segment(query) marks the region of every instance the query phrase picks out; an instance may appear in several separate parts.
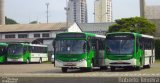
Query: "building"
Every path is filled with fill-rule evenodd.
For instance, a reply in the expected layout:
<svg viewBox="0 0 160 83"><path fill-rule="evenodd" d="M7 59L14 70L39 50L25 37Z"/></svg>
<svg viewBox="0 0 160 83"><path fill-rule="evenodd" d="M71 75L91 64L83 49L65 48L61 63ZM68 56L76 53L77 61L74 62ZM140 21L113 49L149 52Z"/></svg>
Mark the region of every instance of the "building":
<svg viewBox="0 0 160 83"><path fill-rule="evenodd" d="M112 0L95 0L94 7L94 18L96 23L99 22L112 22Z"/></svg>
<svg viewBox="0 0 160 83"><path fill-rule="evenodd" d="M5 24L5 20L4 9L4 0L0 0L0 25L1 25Z"/></svg>
<svg viewBox="0 0 160 83"><path fill-rule="evenodd" d="M93 34L105 35L106 33L107 31L108 33L109 25L110 27L113 23L114 25L114 22L110 22L106 23L74 23L74 27L72 24L72 27L76 28L76 27L81 29L82 32L95 33Z"/></svg>
<svg viewBox="0 0 160 83"><path fill-rule="evenodd" d="M81 30L77 28L72 28L72 26L68 27L70 28L66 27L66 23L45 23L43 24L20 24L4 25L0 25L0 39L13 39L28 38L55 38L55 37L57 33L66 32L81 32Z"/></svg>
<svg viewBox="0 0 160 83"><path fill-rule="evenodd" d="M70 28L66 27L66 23L50 23L46 24L21 24L5 25L0 25L0 42L15 43L19 42L24 43L31 43L35 42L44 44L48 45L49 49L50 52L53 49L52 44L53 40L56 36L57 33L68 32L82 32L80 28L79 30L79 27L73 27L76 25L70 25Z"/></svg>
<svg viewBox="0 0 160 83"><path fill-rule="evenodd" d="M87 23L88 19L87 18L87 7L86 0L69 0L68 3L68 4L67 8L65 8L67 12L67 22L70 24L75 23L73 22L80 23Z"/></svg>
<svg viewBox="0 0 160 83"><path fill-rule="evenodd" d="M147 18L148 19L160 19L160 6L155 6L157 5L151 6L146 5L145 0L140 0L140 16L143 17Z"/></svg>
<svg viewBox="0 0 160 83"><path fill-rule="evenodd" d="M145 11L145 18L150 19L160 19L160 6L146 6Z"/></svg>

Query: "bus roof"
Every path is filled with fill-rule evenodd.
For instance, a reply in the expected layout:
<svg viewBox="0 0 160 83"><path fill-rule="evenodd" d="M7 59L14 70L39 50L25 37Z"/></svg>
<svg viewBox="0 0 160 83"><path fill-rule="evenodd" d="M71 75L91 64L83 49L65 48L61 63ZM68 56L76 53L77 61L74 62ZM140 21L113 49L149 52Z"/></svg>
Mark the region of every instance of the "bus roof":
<svg viewBox="0 0 160 83"><path fill-rule="evenodd" d="M147 35L142 34L142 37L149 38L155 38L153 36Z"/></svg>
<svg viewBox="0 0 160 83"><path fill-rule="evenodd" d="M36 46L47 47L47 45L37 44L33 44L21 43L13 43L15 44L19 44L29 46Z"/></svg>
<svg viewBox="0 0 160 83"><path fill-rule="evenodd" d="M5 43L0 43L0 46L7 46L9 44Z"/></svg>
<svg viewBox="0 0 160 83"><path fill-rule="evenodd" d="M92 36L101 38L105 38L107 36L95 34L93 33L81 32L63 32L65 33L60 33L56 35L65 34L72 34L76 33L74 34L78 33L83 34L87 36Z"/></svg>
<svg viewBox="0 0 160 83"><path fill-rule="evenodd" d="M139 36L147 38L155 38L153 36L149 35L141 34L133 32L115 32L111 33L106 33L109 34L123 34L121 33L130 34L139 35Z"/></svg>

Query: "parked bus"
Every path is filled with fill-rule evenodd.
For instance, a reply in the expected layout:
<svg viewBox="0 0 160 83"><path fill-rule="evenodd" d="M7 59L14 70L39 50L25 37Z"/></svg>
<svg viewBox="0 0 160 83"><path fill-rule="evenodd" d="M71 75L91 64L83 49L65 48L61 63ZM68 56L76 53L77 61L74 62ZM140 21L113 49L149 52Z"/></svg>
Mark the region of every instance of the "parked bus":
<svg viewBox="0 0 160 83"><path fill-rule="evenodd" d="M7 58L7 62L24 62L28 63L33 62L37 62L42 63L44 61L48 61L48 51L47 51L48 49L46 45L34 44L30 44L19 43L15 44L10 44L8 45L7 56L8 54Z"/></svg>
<svg viewBox="0 0 160 83"><path fill-rule="evenodd" d="M154 41L154 37L152 36L135 33L125 32L116 32L114 33L108 33L106 37L106 45L105 47L107 60L106 61L108 66L110 66L111 70L111 71L115 71L116 68L121 67L127 68L130 67L134 68L138 70L139 70L144 67L146 67L150 68L151 64L154 63L155 59L155 54Z"/></svg>
<svg viewBox="0 0 160 83"><path fill-rule="evenodd" d="M8 44L6 43L0 43L0 63L2 63L6 62L7 56L7 48Z"/></svg>
<svg viewBox="0 0 160 83"><path fill-rule="evenodd" d="M56 35L56 37L54 45L55 52L54 54L55 62L55 66L57 67L61 67L62 71L63 72L67 72L68 69L77 68L79 68L83 70L92 71L92 67L97 67L104 68L106 67L104 59L104 47L105 36L99 35L88 33L69 32L68 32L66 33L61 33Z"/></svg>

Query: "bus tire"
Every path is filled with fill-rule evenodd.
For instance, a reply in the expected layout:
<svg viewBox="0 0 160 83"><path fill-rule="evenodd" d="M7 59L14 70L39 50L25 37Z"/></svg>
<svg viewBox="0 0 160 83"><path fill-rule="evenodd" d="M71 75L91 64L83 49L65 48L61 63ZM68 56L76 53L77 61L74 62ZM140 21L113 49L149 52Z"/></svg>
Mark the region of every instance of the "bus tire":
<svg viewBox="0 0 160 83"><path fill-rule="evenodd" d="M43 63L42 62L42 58L39 58L39 64Z"/></svg>
<svg viewBox="0 0 160 83"><path fill-rule="evenodd" d="M136 65L135 70L141 70L141 66L137 66Z"/></svg>
<svg viewBox="0 0 160 83"><path fill-rule="evenodd" d="M149 64L144 66L146 68L151 68L151 63L149 61Z"/></svg>
<svg viewBox="0 0 160 83"><path fill-rule="evenodd" d="M93 59L90 67L87 67L87 71L90 72L94 71L93 70L92 67L93 69Z"/></svg>
<svg viewBox="0 0 160 83"><path fill-rule="evenodd" d="M115 71L116 68L113 66L110 67L111 71Z"/></svg>
<svg viewBox="0 0 160 83"><path fill-rule="evenodd" d="M151 68L151 67L150 63L149 65L146 65L145 68Z"/></svg>
<svg viewBox="0 0 160 83"><path fill-rule="evenodd" d="M63 67L61 68L63 73L67 73L68 68L67 67Z"/></svg>
<svg viewBox="0 0 160 83"><path fill-rule="evenodd" d="M109 68L106 66L102 66L101 65L100 70L107 70Z"/></svg>
<svg viewBox="0 0 160 83"><path fill-rule="evenodd" d="M149 64L144 67L146 68L151 68L151 58L149 58Z"/></svg>
<svg viewBox="0 0 160 83"><path fill-rule="evenodd" d="M87 72L92 72L93 71L92 67L88 67L87 70Z"/></svg>
<svg viewBox="0 0 160 83"><path fill-rule="evenodd" d="M80 70L80 71L85 72L86 70L86 68L85 67L81 67Z"/></svg>

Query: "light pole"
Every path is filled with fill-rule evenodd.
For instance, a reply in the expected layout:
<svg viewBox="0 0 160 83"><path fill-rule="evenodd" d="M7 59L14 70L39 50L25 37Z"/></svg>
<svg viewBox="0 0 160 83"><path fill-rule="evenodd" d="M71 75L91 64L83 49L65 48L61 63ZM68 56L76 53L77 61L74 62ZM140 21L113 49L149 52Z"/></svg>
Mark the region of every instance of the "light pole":
<svg viewBox="0 0 160 83"><path fill-rule="evenodd" d="M49 3L46 3L47 9L46 13L47 15L46 16L47 22L48 24L48 19L49 15L48 17L49 10L48 12Z"/></svg>
<svg viewBox="0 0 160 83"><path fill-rule="evenodd" d="M0 0L0 25L4 25L5 24L5 20L4 9L4 0Z"/></svg>
<svg viewBox="0 0 160 83"><path fill-rule="evenodd" d="M140 0L140 15L141 17L145 17L145 0Z"/></svg>
<svg viewBox="0 0 160 83"><path fill-rule="evenodd" d="M69 24L68 21L68 13L69 9L68 4L68 0L66 0L66 7L64 8L66 12L66 26L67 28Z"/></svg>

